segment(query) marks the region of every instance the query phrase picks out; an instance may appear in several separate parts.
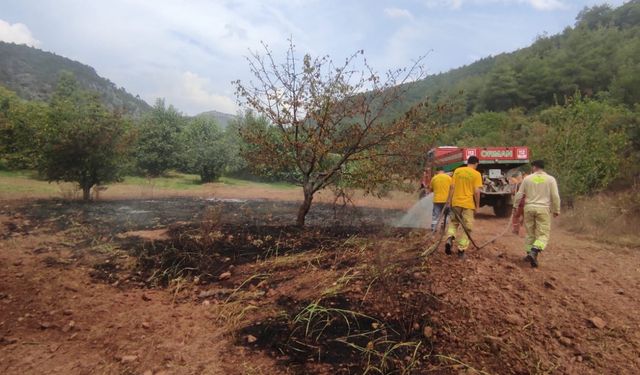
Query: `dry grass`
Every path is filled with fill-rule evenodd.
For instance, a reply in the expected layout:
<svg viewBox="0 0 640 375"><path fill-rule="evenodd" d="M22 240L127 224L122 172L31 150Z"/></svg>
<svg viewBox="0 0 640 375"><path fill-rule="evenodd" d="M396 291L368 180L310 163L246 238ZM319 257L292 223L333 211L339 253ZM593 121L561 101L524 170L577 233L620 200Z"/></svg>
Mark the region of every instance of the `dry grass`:
<svg viewBox="0 0 640 375"><path fill-rule="evenodd" d="M302 189L292 185L280 183L263 183L226 178L222 178L219 182L203 184L197 183L197 176L177 173L171 173L167 176L151 179L132 177L126 177L123 182L107 185L105 190L100 192L100 200L141 199L154 199L176 197L254 199L262 199L278 201L301 201L303 197ZM78 199L82 196L76 185L69 183L50 183L34 178L34 174L28 171L16 172L0 171L0 200L39 199ZM383 199L365 195L359 191L354 191L350 197L351 203L360 207L371 207L391 209L406 209L412 206L417 200L417 195L403 192L393 192ZM318 192L313 202L335 203L336 198L333 192L329 190Z"/></svg>
<svg viewBox="0 0 640 375"><path fill-rule="evenodd" d="M612 194L603 194L582 198L575 203L574 208L566 211L561 218L560 226L572 233L584 235L599 241L620 245L636 247L640 242L640 234L638 230L640 226L640 189L636 188L628 191Z"/></svg>

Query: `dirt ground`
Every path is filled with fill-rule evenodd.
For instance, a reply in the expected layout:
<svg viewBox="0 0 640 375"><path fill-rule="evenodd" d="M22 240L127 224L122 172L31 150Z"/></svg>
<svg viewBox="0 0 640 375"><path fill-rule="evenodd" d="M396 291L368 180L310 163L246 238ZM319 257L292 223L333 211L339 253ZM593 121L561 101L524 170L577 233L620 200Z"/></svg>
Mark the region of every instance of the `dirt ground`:
<svg viewBox="0 0 640 375"><path fill-rule="evenodd" d="M522 239L510 233L480 251L470 251L467 261L448 256L439 250L424 261L418 255L432 240L425 232L394 229L388 225L403 214L396 202L352 210L318 204L310 214L308 228L301 230L288 226L295 212L295 203L269 200L247 202L241 193L238 200L177 199L111 200L88 205L54 201L4 201L0 208L0 372L4 374L355 374L364 373L507 374L637 374L640 361L640 248L622 248L578 238L554 227L550 248L540 257L541 267L533 270L522 261ZM476 239L479 243L502 231L508 222L483 211L477 215Z"/></svg>

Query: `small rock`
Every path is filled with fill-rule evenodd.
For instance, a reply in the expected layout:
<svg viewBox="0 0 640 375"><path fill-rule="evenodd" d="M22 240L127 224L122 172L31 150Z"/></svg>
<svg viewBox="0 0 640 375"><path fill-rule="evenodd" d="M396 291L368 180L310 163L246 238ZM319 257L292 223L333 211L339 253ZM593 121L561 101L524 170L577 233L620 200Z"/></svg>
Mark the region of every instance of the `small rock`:
<svg viewBox="0 0 640 375"><path fill-rule="evenodd" d="M252 344L250 343L254 343L258 340L255 336L251 335L247 335L246 338L247 343Z"/></svg>
<svg viewBox="0 0 640 375"><path fill-rule="evenodd" d="M148 322L142 322L141 324L142 328L146 329L150 329L151 326L150 325Z"/></svg>
<svg viewBox="0 0 640 375"><path fill-rule="evenodd" d="M71 320L68 324L68 327L73 328L74 328L76 324L75 321Z"/></svg>
<svg viewBox="0 0 640 375"><path fill-rule="evenodd" d="M571 339L568 338L563 336L559 338L560 343L566 346L572 346L573 343Z"/></svg>
<svg viewBox="0 0 640 375"><path fill-rule="evenodd" d="M380 324L376 322L375 322L371 324L372 328L373 329L375 330L379 328Z"/></svg>
<svg viewBox="0 0 640 375"><path fill-rule="evenodd" d="M556 286L552 283L550 281L546 281L546 279L543 284L545 288L555 290L556 288Z"/></svg>
<svg viewBox="0 0 640 375"><path fill-rule="evenodd" d="M41 322L40 324L40 328L44 330L45 329L51 328L51 324L47 322Z"/></svg>
<svg viewBox="0 0 640 375"><path fill-rule="evenodd" d="M210 305L210 301L209 300L205 300L201 303L203 304L201 305L208 306Z"/></svg>
<svg viewBox="0 0 640 375"><path fill-rule="evenodd" d="M433 291L433 293L437 296L442 296L446 294L447 293L447 289L444 287L436 287Z"/></svg>
<svg viewBox="0 0 640 375"><path fill-rule="evenodd" d="M624 295L625 293L623 289L618 289L616 292L617 294Z"/></svg>
<svg viewBox="0 0 640 375"><path fill-rule="evenodd" d="M593 317L587 320L595 327L595 328L602 329L606 327L606 322L602 319L598 317Z"/></svg>
<svg viewBox="0 0 640 375"><path fill-rule="evenodd" d="M199 293L198 298L207 298L213 296L217 294L216 291L212 290L207 290L209 291L203 291Z"/></svg>
<svg viewBox="0 0 640 375"><path fill-rule="evenodd" d="M121 357L121 362L124 363L128 363L135 362L138 358L138 356L134 355L127 355Z"/></svg>
<svg viewBox="0 0 640 375"><path fill-rule="evenodd" d="M423 329L423 334L425 338L429 339L433 337L433 328L427 325L425 325L425 327Z"/></svg>
<svg viewBox="0 0 640 375"><path fill-rule="evenodd" d="M18 339L10 337L1 337L0 339L0 343L9 345L14 344L18 342Z"/></svg>
<svg viewBox="0 0 640 375"><path fill-rule="evenodd" d="M35 254L39 254L51 251L49 247L39 247L31 251Z"/></svg>
<svg viewBox="0 0 640 375"><path fill-rule="evenodd" d="M516 314L509 314L505 316L505 320L509 323L511 324L520 326L524 324L524 322L522 318Z"/></svg>
<svg viewBox="0 0 640 375"><path fill-rule="evenodd" d="M219 276L219 280L225 280L231 278L231 272L228 271L223 273Z"/></svg>
<svg viewBox="0 0 640 375"><path fill-rule="evenodd" d="M68 316L73 315L73 311L69 309L65 310L63 310L63 315L64 315Z"/></svg>
<svg viewBox="0 0 640 375"><path fill-rule="evenodd" d="M419 322L418 324L417 322L413 324L413 329L415 330L419 330L420 327Z"/></svg>
<svg viewBox="0 0 640 375"><path fill-rule="evenodd" d="M487 343L488 344L493 352L496 352L500 350L504 343L504 341L499 337L489 335L485 335L483 338L486 344Z"/></svg>
<svg viewBox="0 0 640 375"><path fill-rule="evenodd" d="M143 301L151 301L151 297L150 297L146 294L143 293L141 297Z"/></svg>

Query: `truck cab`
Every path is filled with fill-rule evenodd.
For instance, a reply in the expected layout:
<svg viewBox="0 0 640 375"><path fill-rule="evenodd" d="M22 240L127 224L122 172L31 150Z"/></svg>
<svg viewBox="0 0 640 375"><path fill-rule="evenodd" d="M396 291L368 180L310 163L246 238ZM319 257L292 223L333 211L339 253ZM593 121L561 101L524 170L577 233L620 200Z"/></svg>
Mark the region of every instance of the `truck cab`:
<svg viewBox="0 0 640 375"><path fill-rule="evenodd" d="M423 184L428 184L437 167L442 167L446 173L452 173L456 168L466 165L466 160L471 156L476 156L479 160L478 171L482 174L483 184L481 191L480 206L492 206L496 216L505 217L509 215L513 203L513 199L522 175L520 168L529 163L529 149L525 146L503 147L467 147L441 146L430 150L427 154L425 170L426 176L423 180Z"/></svg>

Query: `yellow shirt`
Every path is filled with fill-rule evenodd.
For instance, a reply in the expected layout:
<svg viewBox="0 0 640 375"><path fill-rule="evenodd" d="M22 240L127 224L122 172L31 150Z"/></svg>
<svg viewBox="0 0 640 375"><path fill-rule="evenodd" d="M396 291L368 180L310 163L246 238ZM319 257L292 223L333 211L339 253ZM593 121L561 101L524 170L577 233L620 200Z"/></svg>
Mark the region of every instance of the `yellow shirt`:
<svg viewBox="0 0 640 375"><path fill-rule="evenodd" d="M481 173L474 169L469 167L458 167L453 174L453 180L454 190L452 198L452 207L459 207L471 209L475 209L476 205L474 199L475 189L483 186Z"/></svg>
<svg viewBox="0 0 640 375"><path fill-rule="evenodd" d="M452 179L450 176L445 173L440 173L433 177L430 183L430 187L434 194L433 197L433 203L446 203L448 196Z"/></svg>

